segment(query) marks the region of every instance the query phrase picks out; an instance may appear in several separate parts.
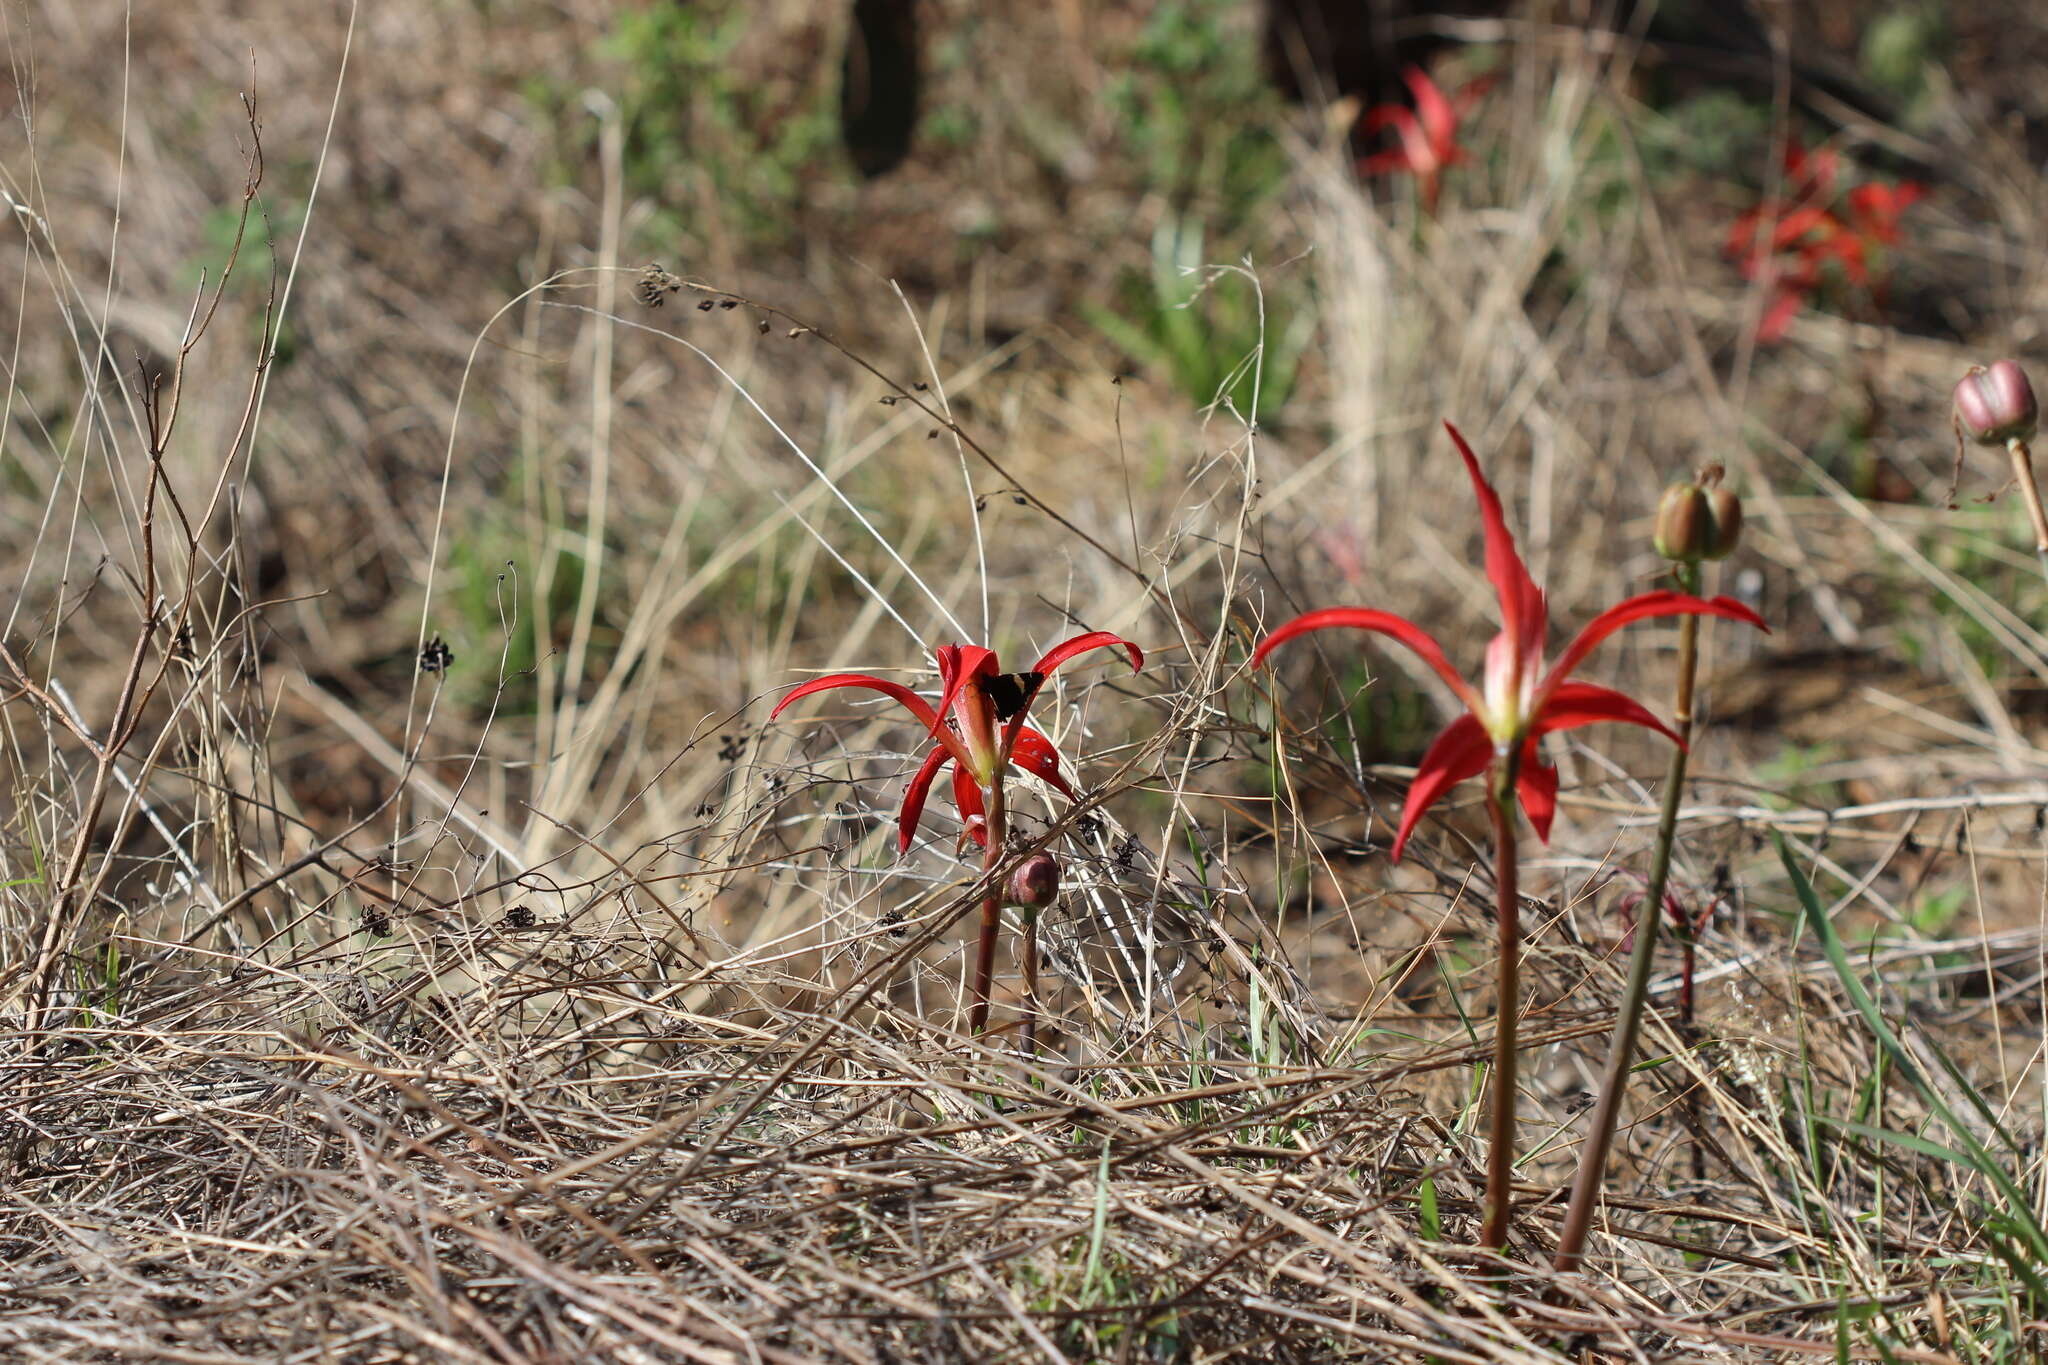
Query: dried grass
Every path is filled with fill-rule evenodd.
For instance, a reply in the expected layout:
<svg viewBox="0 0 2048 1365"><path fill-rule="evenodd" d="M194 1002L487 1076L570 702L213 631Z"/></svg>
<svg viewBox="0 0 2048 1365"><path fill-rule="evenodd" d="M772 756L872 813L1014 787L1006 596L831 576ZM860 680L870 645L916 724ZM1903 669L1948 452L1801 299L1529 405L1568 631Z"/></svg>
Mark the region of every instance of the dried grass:
<svg viewBox="0 0 2048 1365"><path fill-rule="evenodd" d="M1978 308L1970 344L1814 313L1768 356L1739 342L1761 301L1710 271L1712 223L1662 209L1625 137L1626 66L1529 44L1476 135L1501 148L1436 222L1388 208L1304 134L1272 265L1218 269L1209 289L1313 289L1324 339L1293 411L1264 430L1146 382L1110 386L1101 343L1052 323L1000 336L1040 269L1075 289L1111 277L1161 206L1123 199L1062 237L898 293L803 244L763 265L718 238L654 275L636 255L661 207L631 186L618 106L587 100L591 165L546 191L550 141L514 88L539 68L604 89L597 7L565 6L561 23L454 8L188 17L55 6L11 33L19 96L40 113L0 145L21 251L0 292L13 314L0 529L12 583L0 709L9 804L0 850L0 1353L25 1360L1998 1360L2037 1342L2022 1278L1999 1264L1980 1179L1923 1146L1941 1139L1805 937L1764 831L1792 839L1927 1069L1943 1047L2015 1134L2014 1176L2038 1186L2043 981L2039 585L2004 506L1916 507L1858 497L1813 447L1847 413L1866 453L1917 489L1946 481L1945 386L1990 338L2016 337L2042 268L2040 189L2017 152L1961 165L1929 236ZM1346 596L1404 609L1466 643L1487 629L1474 526L1432 426L1456 415L1498 474L1560 619L1651 577L1642 521L1665 477L1712 457L1752 495L1745 590L1779 627L1761 648L1718 632L1679 879L1718 910L1700 945L1701 1015L1682 1021L1665 979L1588 1273L1557 1282L1543 1270L1617 984L1618 901L1648 844L1650 748L1604 734L1557 749L1567 788L1556 844L1530 865L1524 1212L1505 1258L1475 1254L1476 1104L1488 1051L1487 870L1456 804L1400 870L1378 857L1402 782L1336 641L1261 679L1242 664L1262 620ZM1028 796L1022 847L1059 853L1068 889L1043 929L1054 992L1039 1058L1019 1052L1013 997L986 1038L961 1030L962 921L978 903L946 810L909 860L893 858L891 817L912 734L862 705L766 727L764 698L808 669L899 669L956 632L1022 648L1084 625L1138 635L1146 671L1076 670L1041 713L1086 788L1078 806ZM1654 631L1602 656L1611 677L1656 694L1668 664ZM1369 698L1435 696L1377 651ZM1023 136L992 133L964 159L1013 167ZM1092 60L1067 68L1049 102L1109 79ZM1059 223L1046 198L1019 187L1016 223ZM858 215L820 188L818 241ZM1021 60L993 77L989 100L1026 100ZM1136 21L1119 7L1096 38L1113 52ZM1015 41L1071 43L1056 14ZM801 8L760 20L809 37Z"/></svg>

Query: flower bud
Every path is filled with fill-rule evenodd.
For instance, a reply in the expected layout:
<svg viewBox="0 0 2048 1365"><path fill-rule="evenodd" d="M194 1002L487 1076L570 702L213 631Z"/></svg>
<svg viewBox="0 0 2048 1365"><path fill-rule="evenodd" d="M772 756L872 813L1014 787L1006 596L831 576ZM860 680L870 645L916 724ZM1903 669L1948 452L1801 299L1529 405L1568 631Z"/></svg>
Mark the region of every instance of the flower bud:
<svg viewBox="0 0 2048 1365"><path fill-rule="evenodd" d="M1719 485L1719 469L1711 469L1697 482L1679 482L1668 487L1660 499L1653 532L1653 543L1657 553L1667 559L1687 563L1724 558L1735 549L1741 529L1742 509L1740 499L1733 491Z"/></svg>
<svg viewBox="0 0 2048 1365"><path fill-rule="evenodd" d="M1987 367L1973 366L1954 391L1954 409L1963 431L1979 444L1995 446L2030 439L2038 424L2038 406L2028 378L2016 361L2006 359Z"/></svg>
<svg viewBox="0 0 2048 1365"><path fill-rule="evenodd" d="M1040 909L1052 904L1060 890L1061 870L1058 861L1049 853L1040 852L1031 856L1011 871L1005 887L1005 900L1009 905L1030 909Z"/></svg>

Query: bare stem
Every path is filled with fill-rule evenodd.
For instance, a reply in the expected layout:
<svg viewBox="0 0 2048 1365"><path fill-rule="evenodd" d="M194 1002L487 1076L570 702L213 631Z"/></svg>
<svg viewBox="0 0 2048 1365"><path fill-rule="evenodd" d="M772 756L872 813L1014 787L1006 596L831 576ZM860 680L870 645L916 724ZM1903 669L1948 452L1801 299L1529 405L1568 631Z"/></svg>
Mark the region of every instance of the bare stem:
<svg viewBox="0 0 2048 1365"><path fill-rule="evenodd" d="M2029 445L2022 439L2016 437L2008 441L2007 447L2015 477L2035 535L2037 552L2048 555L2048 520L2034 476Z"/></svg>
<svg viewBox="0 0 2048 1365"><path fill-rule="evenodd" d="M994 875L1004 855L1006 846L1006 826L1003 784L999 775L985 792L985 836L984 874L988 884L986 897L983 903L969 1018L971 1032L979 1033L985 1030L990 1007L994 962L1001 924L1003 888Z"/></svg>
<svg viewBox="0 0 2048 1365"><path fill-rule="evenodd" d="M1510 1224L1516 1129L1520 933L1515 788L1520 750L1518 746L1511 749L1495 769L1489 803L1496 839L1495 874L1499 933L1494 1065L1491 1088L1486 1213L1481 1245L1492 1248L1505 1247Z"/></svg>
<svg viewBox="0 0 2048 1365"><path fill-rule="evenodd" d="M1618 1119L1646 1000L1655 953L1687 765L1687 747L1693 726L1693 700L1699 617L1688 615L1680 620L1680 648L1674 706L1674 727L1681 740L1671 753L1643 909L1637 920L1629 973L1618 1011L1601 1089L1586 1134L1553 1265L1558 1272L1570 1272L1580 1264ZM1683 591L1698 593L1699 566L1681 563L1674 571Z"/></svg>
<svg viewBox="0 0 2048 1365"><path fill-rule="evenodd" d="M2034 477L2030 448L2024 439L2015 436L2006 443L2015 477L2034 532L2037 556L2042 565L2044 576L2048 576L2048 511L2044 511L2042 500Z"/></svg>
<svg viewBox="0 0 2048 1365"><path fill-rule="evenodd" d="M1025 1014L1023 1028L1023 1050L1027 1057L1037 1055L1037 1033L1040 1013L1038 985L1038 908L1029 908L1023 911L1024 921L1022 956L1023 989Z"/></svg>

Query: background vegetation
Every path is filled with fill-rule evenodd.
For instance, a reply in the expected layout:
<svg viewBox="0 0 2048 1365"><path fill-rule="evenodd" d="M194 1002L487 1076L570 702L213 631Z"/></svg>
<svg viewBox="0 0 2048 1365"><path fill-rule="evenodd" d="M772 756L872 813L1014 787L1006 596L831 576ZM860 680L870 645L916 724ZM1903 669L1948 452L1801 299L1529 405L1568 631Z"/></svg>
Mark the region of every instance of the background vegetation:
<svg viewBox="0 0 2048 1365"><path fill-rule="evenodd" d="M1434 74L1448 91L1485 76L1433 216L1401 177L1359 180L1351 108L1291 107L1261 77L1251 6L1224 0L1000 6L933 0L924 117L908 164L863 182L837 145L839 10L797 3L27 4L9 7L0 169L10 228L0 439L0 775L0 1353L31 1360L2018 1360L2041 1349L2047 593L1998 463L1956 459L1947 394L1970 362L2042 356L2048 20L2027 5L1868 0L1789 15L1791 51L1838 54L1901 112L1845 127L1548 26L1490 25ZM1549 1284L1546 1254L1612 1007L1662 756L1633 732L1572 735L1555 840L1526 866L1525 1207L1508 1263L1472 1251L1492 971L1482 816L1470 792L1390 868L1388 818L1448 698L1401 655L1325 636L1256 677L1243 664L1261 624L1338 601L1403 611L1473 660L1492 625L1467 489L1436 424L1452 417L1481 450L1561 623L1655 579L1647 517L1666 481L1718 461L1749 500L1749 536L1713 586L1759 604L1773 636L1713 630L1677 883L1701 931L1697 1017L1679 1018L1673 952L1586 1275ZM1045 925L1053 1021L1037 1061L1016 1055L1014 994L978 1040L958 1012L973 877L943 798L918 849L898 860L891 817L919 737L881 710L837 701L769 726L773 695L814 671L859 666L923 684L928 645L981 639L1017 663L1081 627L1138 639L1147 668L1077 667L1040 710L1086 799L1026 798L1024 832L1063 859L1068 891ZM1829 273L1777 342L1756 340L1772 289L1724 253L1735 220L1782 190L1791 137L1840 153L1846 183L1923 181L1875 289ZM1592 676L1663 696L1671 633L1645 630L1602 652Z"/></svg>

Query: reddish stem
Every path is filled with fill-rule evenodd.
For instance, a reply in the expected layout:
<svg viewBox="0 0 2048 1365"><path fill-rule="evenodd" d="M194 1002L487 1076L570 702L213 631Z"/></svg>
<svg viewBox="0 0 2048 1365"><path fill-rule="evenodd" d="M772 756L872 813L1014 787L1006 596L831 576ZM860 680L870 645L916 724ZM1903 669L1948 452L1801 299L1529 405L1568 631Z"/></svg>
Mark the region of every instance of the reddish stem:
<svg viewBox="0 0 2048 1365"><path fill-rule="evenodd" d="M986 837L984 871L988 886L983 905L972 990L969 1020L971 1031L978 1034L985 1030L989 1014L995 956L1001 924L1003 888L995 873L1006 851L1004 794L1002 781L1000 776L984 792L985 816L984 833Z"/></svg>
<svg viewBox="0 0 2048 1365"><path fill-rule="evenodd" d="M1039 910L1035 907L1024 909L1023 981L1025 1017L1023 1027L1023 1046L1026 1057L1036 1057L1038 1049L1037 1037L1040 1014L1038 983L1039 968L1038 931Z"/></svg>
<svg viewBox="0 0 2048 1365"><path fill-rule="evenodd" d="M1517 837L1515 823L1515 784L1519 748L1511 748L1496 771L1489 802L1496 842L1497 923L1499 932L1495 1042L1487 1165L1486 1217L1480 1245L1497 1249L1505 1247L1510 1225L1516 1130L1520 941Z"/></svg>

